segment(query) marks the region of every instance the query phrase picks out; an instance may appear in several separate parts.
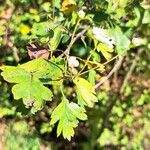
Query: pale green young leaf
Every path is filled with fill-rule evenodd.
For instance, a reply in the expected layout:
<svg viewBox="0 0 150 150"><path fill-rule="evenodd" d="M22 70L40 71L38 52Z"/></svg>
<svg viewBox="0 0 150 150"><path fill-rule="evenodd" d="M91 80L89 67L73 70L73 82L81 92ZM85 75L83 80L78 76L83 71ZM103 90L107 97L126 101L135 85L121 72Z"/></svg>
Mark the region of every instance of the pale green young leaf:
<svg viewBox="0 0 150 150"><path fill-rule="evenodd" d="M71 122L68 121L63 123L66 124L67 127L64 128L62 133L64 138L66 139L67 138L70 142L72 136L73 138L74 135L74 128L76 128L78 123L78 121L76 120Z"/></svg>
<svg viewBox="0 0 150 150"><path fill-rule="evenodd" d="M75 25L77 21L78 15L77 17L77 12L73 11L72 13L72 17L70 23L71 25Z"/></svg>
<svg viewBox="0 0 150 150"><path fill-rule="evenodd" d="M52 0L52 6L57 8L60 9L61 5L61 0Z"/></svg>
<svg viewBox="0 0 150 150"><path fill-rule="evenodd" d="M97 51L102 53L102 55L107 59L105 60L110 60L112 56L111 54L114 50L106 45L107 44L101 43L100 42L97 46Z"/></svg>
<svg viewBox="0 0 150 150"><path fill-rule="evenodd" d="M65 123L65 120L64 119L60 119L57 127L57 137L60 136L63 130L63 127Z"/></svg>
<svg viewBox="0 0 150 150"><path fill-rule="evenodd" d="M4 117L5 116L14 115L15 113L15 107L11 108L12 109L5 107L0 107L0 118Z"/></svg>
<svg viewBox="0 0 150 150"><path fill-rule="evenodd" d="M100 62L101 60L101 58L98 52L92 51L90 52L91 56L91 57L93 61L94 62Z"/></svg>
<svg viewBox="0 0 150 150"><path fill-rule="evenodd" d="M149 10L145 10L144 15L142 20L142 24L146 24L150 23L150 11Z"/></svg>
<svg viewBox="0 0 150 150"><path fill-rule="evenodd" d="M96 94L93 87L91 83L90 83L86 80L80 77L77 77L73 80L76 86L78 95L79 95L81 101L80 101L82 104L83 106L83 99L85 102L86 106L91 107L93 107L95 102L98 102L98 100L96 96L94 95Z"/></svg>
<svg viewBox="0 0 150 150"><path fill-rule="evenodd" d="M96 71L94 70L90 70L89 73L88 77L88 81L94 86L95 85L96 75Z"/></svg>

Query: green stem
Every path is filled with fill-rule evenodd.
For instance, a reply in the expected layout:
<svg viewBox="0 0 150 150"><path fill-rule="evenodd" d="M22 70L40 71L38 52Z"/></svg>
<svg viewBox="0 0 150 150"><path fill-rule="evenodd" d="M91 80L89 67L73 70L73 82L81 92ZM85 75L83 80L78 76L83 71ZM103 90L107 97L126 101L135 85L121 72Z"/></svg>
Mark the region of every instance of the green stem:
<svg viewBox="0 0 150 150"><path fill-rule="evenodd" d="M79 74L82 75L87 73L91 70L93 70L98 68L102 65L105 65L117 58L120 56L118 55L116 55L116 56L106 62L102 64L97 65L97 66L86 71Z"/></svg>
<svg viewBox="0 0 150 150"><path fill-rule="evenodd" d="M78 27L81 20L79 19L77 22L72 35L71 40L67 49L67 51L66 56L69 57L70 50L73 44L75 35L76 32Z"/></svg>
<svg viewBox="0 0 150 150"><path fill-rule="evenodd" d="M79 76L83 70L84 70L88 63L92 55L92 52L88 57L84 65L81 70L80 70L76 76ZM94 52L96 50L96 46L93 50Z"/></svg>
<svg viewBox="0 0 150 150"><path fill-rule="evenodd" d="M60 88L63 98L66 98L64 94L63 87L63 83L60 87Z"/></svg>
<svg viewBox="0 0 150 150"><path fill-rule="evenodd" d="M76 26L75 27L71 38L71 42L70 43L72 42L76 32L77 28L78 27L81 20L79 19L77 22Z"/></svg>

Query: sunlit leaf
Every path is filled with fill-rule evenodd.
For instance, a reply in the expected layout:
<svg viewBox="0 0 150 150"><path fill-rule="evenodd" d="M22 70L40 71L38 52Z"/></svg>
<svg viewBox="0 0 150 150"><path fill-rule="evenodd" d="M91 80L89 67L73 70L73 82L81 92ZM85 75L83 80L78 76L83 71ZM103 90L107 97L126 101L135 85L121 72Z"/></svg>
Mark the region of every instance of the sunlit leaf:
<svg viewBox="0 0 150 150"><path fill-rule="evenodd" d="M11 66L4 66L0 67L0 68L3 72L0 74L3 76L4 80L5 80L11 83L19 83L23 81L26 81L24 82L28 81L29 76L30 78L30 73L27 72L23 69L18 66L17 67Z"/></svg>
<svg viewBox="0 0 150 150"><path fill-rule="evenodd" d="M93 107L95 102L96 102L98 101L96 96L94 95L96 94L93 87L91 83L90 83L86 80L82 78L78 77L77 77L73 80L76 86L78 95L80 98L81 105L82 104L84 104L88 106L89 107ZM84 99L84 103L83 101Z"/></svg>
<svg viewBox="0 0 150 150"><path fill-rule="evenodd" d="M68 13L72 12L76 9L77 5L76 7L76 1L74 0L64 0L62 3L61 11L65 12L63 13Z"/></svg>
<svg viewBox="0 0 150 150"><path fill-rule="evenodd" d="M92 59L94 62L100 62L101 58L99 53L94 51L90 51Z"/></svg>
<svg viewBox="0 0 150 150"><path fill-rule="evenodd" d="M74 10L72 13L72 17L70 23L73 25L75 25L77 20L77 16L78 17L76 12Z"/></svg>
<svg viewBox="0 0 150 150"><path fill-rule="evenodd" d="M52 0L52 4L54 8L55 7L59 9L61 5L60 6L61 0Z"/></svg>
<svg viewBox="0 0 150 150"><path fill-rule="evenodd" d="M11 83L16 83L12 88L12 92L14 96L14 99L18 100L19 99L23 99L23 101L27 108L28 107L32 107L32 110L31 110L33 113L37 111L42 109L44 105L45 101L50 101L53 95L51 91L47 87L43 86L42 82L31 72L28 72L19 66L15 67L8 66L4 66L0 68L3 72L1 74L5 80Z"/></svg>
<svg viewBox="0 0 150 150"><path fill-rule="evenodd" d="M136 7L133 9L134 17L135 15L134 19L128 19L130 20L126 23L126 27L132 28L130 27L136 27L138 24L142 16L141 17L141 12L139 8Z"/></svg>
<svg viewBox="0 0 150 150"><path fill-rule="evenodd" d="M112 0L113 2L114 3L119 6L122 7L126 7L127 5L130 1L131 0Z"/></svg>
<svg viewBox="0 0 150 150"><path fill-rule="evenodd" d="M102 53L102 54L106 59L107 60L111 59L112 55L111 54L113 51L113 49L109 47L105 44L101 43L100 42L97 46L97 51Z"/></svg>
<svg viewBox="0 0 150 150"><path fill-rule="evenodd" d="M56 84L61 83L58 81L61 81L63 75L62 70L62 64L59 64L61 60L58 60L54 62L43 60L45 59L40 58L39 59L35 59L24 64L16 66L4 66L0 67L0 68L3 72L1 74L5 80L11 83L17 83L13 86L12 90L14 97L14 99L21 99L22 97L24 104L28 107L32 106L32 112L34 112L41 109L44 105L45 101L50 100L53 94L52 93L47 87L43 86L43 84Z"/></svg>
<svg viewBox="0 0 150 150"><path fill-rule="evenodd" d="M11 108L13 109L2 107L4 108L0 108L0 118L1 118L5 116L14 115L15 111L15 107Z"/></svg>
<svg viewBox="0 0 150 150"><path fill-rule="evenodd" d="M51 84L56 81L57 82L61 80L63 76L63 72L62 65L57 62L58 63L51 61L47 61L41 58L37 59L35 59L24 64L23 64L19 66L28 72L32 73L34 76L35 77L39 78L43 83Z"/></svg>
<svg viewBox="0 0 150 150"><path fill-rule="evenodd" d="M149 0L144 0L139 4L145 9L149 9L150 7L150 5Z"/></svg>
<svg viewBox="0 0 150 150"><path fill-rule="evenodd" d="M24 103L26 106L27 107L33 107L31 111L34 112L38 110L41 110L43 107L45 103L45 101L50 101L53 95L51 91L49 90L51 89L49 89L44 86L43 85L38 79L35 79L30 77L28 80L28 82L22 82L13 86L12 90L13 96L14 94L14 99L20 99L22 98Z"/></svg>
<svg viewBox="0 0 150 150"><path fill-rule="evenodd" d="M85 114L85 110L77 105L78 104L71 102L70 104L69 101L65 98L63 97L62 101L54 110L51 116L51 119L50 124L54 124L58 121L59 121L57 129L57 136L58 136L62 133L63 136L66 140L66 137L69 141L74 134L74 128L77 127L78 123L78 119L82 120L86 120L87 119L87 115Z"/></svg>
<svg viewBox="0 0 150 150"><path fill-rule="evenodd" d="M147 24L150 23L150 11L149 10L145 10L144 15L142 21L143 24Z"/></svg>

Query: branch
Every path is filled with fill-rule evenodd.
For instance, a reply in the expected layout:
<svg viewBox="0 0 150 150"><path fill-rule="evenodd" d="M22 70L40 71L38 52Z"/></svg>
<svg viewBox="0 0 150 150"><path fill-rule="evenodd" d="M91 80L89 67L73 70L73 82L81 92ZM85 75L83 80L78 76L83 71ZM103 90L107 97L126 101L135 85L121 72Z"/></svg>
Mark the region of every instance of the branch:
<svg viewBox="0 0 150 150"><path fill-rule="evenodd" d="M94 87L95 89L99 88L102 84L110 78L113 74L114 73L119 69L121 65L123 60L123 56L120 56L118 60L117 59L116 63L113 68L106 77L105 77L97 83Z"/></svg>
<svg viewBox="0 0 150 150"><path fill-rule="evenodd" d="M75 42L77 40L82 36L83 36L86 31L91 27L89 26L87 26L87 27L76 35L71 41L68 47L61 56L68 55L69 55L70 50L72 46Z"/></svg>

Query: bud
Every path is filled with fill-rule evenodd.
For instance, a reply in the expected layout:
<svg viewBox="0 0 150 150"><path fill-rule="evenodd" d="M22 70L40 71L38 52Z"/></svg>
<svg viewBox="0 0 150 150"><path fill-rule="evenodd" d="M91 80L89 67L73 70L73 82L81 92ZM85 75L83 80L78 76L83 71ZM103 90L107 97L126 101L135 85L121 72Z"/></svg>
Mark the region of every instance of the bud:
<svg viewBox="0 0 150 150"><path fill-rule="evenodd" d="M85 12L83 10L79 10L81 11L78 11L78 15L82 20L85 16Z"/></svg>
<svg viewBox="0 0 150 150"><path fill-rule="evenodd" d="M79 62L76 58L75 56L70 56L68 59L68 66L72 68L74 67L78 67L79 66Z"/></svg>

